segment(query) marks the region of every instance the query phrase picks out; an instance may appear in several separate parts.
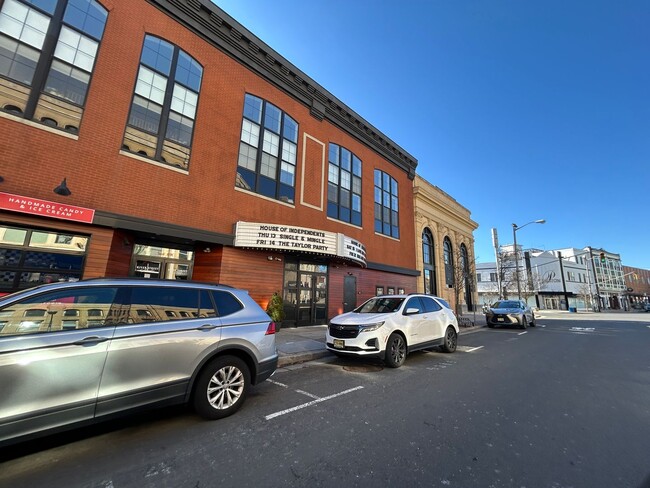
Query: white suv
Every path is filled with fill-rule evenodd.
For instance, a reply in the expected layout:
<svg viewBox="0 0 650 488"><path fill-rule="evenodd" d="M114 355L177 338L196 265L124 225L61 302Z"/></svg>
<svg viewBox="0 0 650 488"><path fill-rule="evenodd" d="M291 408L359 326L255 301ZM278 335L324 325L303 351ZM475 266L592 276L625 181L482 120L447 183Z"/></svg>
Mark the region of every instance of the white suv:
<svg viewBox="0 0 650 488"><path fill-rule="evenodd" d="M329 323L326 338L327 349L340 356L349 355L382 358L388 366L396 368L403 364L408 353L416 350L440 346L444 352L455 352L459 329L456 317L445 300L434 296L421 294L379 296L372 298L353 311L336 316Z"/></svg>

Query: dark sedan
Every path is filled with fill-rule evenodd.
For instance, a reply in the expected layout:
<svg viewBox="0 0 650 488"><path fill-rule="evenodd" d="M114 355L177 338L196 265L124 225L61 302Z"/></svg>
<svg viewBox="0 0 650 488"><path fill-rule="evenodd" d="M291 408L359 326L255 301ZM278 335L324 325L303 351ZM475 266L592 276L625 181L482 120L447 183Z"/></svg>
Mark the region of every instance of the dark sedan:
<svg viewBox="0 0 650 488"><path fill-rule="evenodd" d="M503 325L514 325L524 329L529 325L535 327L535 317L533 312L523 300L500 300L491 305L486 312L486 320L488 327L492 328Z"/></svg>

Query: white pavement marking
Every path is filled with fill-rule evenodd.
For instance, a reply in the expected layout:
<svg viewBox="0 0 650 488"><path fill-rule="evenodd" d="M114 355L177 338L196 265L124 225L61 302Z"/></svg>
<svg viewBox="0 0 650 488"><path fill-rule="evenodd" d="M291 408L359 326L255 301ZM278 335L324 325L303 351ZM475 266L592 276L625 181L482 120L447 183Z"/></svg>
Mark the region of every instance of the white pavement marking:
<svg viewBox="0 0 650 488"><path fill-rule="evenodd" d="M516 335L523 335L527 333L527 331L523 331L525 332L521 332Z"/></svg>
<svg viewBox="0 0 650 488"><path fill-rule="evenodd" d="M279 382L269 379L265 380L273 384L280 386L284 388L288 388L288 386Z"/></svg>
<svg viewBox="0 0 650 488"><path fill-rule="evenodd" d="M595 328L591 328L575 327L571 327L570 329L571 331L582 332L594 332L595 330Z"/></svg>
<svg viewBox="0 0 650 488"><path fill-rule="evenodd" d="M302 394L316 400L318 400L321 398L317 396L302 390L295 390L295 392Z"/></svg>
<svg viewBox="0 0 650 488"><path fill-rule="evenodd" d="M362 386L357 386L357 387L346 390L342 392L325 397L303 404L268 415L265 418L265 420L269 420L304 408L312 406L321 402L325 401L347 394L365 388Z"/></svg>
<svg viewBox="0 0 650 488"><path fill-rule="evenodd" d="M485 346L480 346L476 347L465 350L465 352L473 352L477 350L481 349Z"/></svg>

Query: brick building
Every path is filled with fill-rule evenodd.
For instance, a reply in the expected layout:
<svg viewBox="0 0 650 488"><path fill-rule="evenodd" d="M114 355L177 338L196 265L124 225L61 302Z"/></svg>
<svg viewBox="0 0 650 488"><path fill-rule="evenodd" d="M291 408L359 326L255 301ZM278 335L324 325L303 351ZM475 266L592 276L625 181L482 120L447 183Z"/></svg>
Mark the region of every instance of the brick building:
<svg viewBox="0 0 650 488"><path fill-rule="evenodd" d="M275 290L284 295L287 325L319 324L374 294L379 285L411 293L418 289L413 184L417 160L208 0L5 0L0 2L0 175L0 294L43 282L107 276L133 276L189 279L224 283L247 289L263 307Z"/></svg>

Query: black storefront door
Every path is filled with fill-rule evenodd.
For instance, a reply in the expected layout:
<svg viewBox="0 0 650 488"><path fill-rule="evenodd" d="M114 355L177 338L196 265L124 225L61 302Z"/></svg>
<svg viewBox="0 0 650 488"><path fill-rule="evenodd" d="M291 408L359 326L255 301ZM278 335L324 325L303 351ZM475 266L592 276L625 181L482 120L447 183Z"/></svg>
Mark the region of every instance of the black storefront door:
<svg viewBox="0 0 650 488"><path fill-rule="evenodd" d="M288 326L296 326L319 325L327 323L327 277L328 265L311 262L301 261L299 262L285 262L285 281L284 285L285 309L285 321Z"/></svg>

